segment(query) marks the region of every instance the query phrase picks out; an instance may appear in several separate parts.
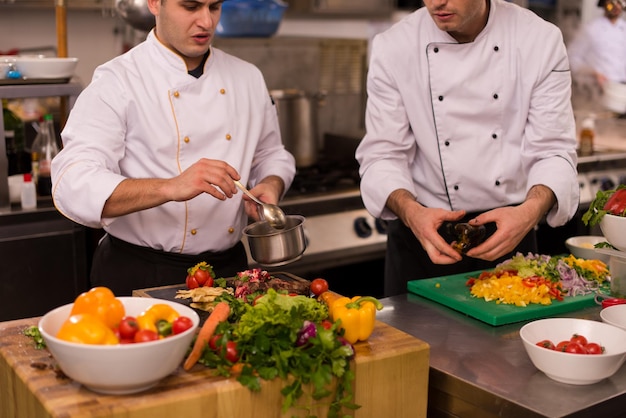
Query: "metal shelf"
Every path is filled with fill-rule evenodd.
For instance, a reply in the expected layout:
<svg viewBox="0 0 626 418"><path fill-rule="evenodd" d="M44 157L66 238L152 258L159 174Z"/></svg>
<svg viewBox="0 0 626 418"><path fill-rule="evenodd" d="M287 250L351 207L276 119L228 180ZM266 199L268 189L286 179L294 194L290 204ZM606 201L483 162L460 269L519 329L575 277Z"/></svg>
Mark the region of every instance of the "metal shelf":
<svg viewBox="0 0 626 418"><path fill-rule="evenodd" d="M67 112L72 108L77 97L82 90L82 86L78 80L73 79L66 83L52 84L10 84L0 85L0 99L30 98L33 97L68 97ZM8 182L8 160L6 154L6 143L4 135L4 121L0 118L0 212L11 210Z"/></svg>

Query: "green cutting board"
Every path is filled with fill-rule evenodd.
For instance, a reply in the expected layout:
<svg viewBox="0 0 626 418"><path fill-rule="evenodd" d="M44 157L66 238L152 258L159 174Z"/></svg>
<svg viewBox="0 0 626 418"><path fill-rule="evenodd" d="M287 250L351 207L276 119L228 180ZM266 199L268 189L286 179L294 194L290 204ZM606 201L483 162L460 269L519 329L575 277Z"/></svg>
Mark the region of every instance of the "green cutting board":
<svg viewBox="0 0 626 418"><path fill-rule="evenodd" d="M565 297L563 301L553 300L551 305L530 304L526 307L504 304L498 304L494 301L488 302L481 298L473 297L465 283L471 277L478 277L481 271L472 272L434 278L409 281L407 285L409 291L458 311L491 325L496 326L546 317L553 315L567 313L595 305L594 294L571 297Z"/></svg>

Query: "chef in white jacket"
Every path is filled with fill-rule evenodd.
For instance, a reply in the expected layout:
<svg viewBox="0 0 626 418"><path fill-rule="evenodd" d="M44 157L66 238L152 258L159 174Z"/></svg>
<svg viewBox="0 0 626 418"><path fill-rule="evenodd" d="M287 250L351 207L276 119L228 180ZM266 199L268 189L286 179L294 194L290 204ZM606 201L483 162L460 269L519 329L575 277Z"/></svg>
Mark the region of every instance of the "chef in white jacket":
<svg viewBox="0 0 626 418"><path fill-rule="evenodd" d="M156 26L141 44L97 68L91 82L78 97L62 133L64 147L52 163L53 197L56 208L69 219L92 228L104 228L106 234L95 251L91 275L91 286L108 286L118 295L130 294L133 289L184 283L188 268L201 261L211 263L218 277L228 277L247 268L247 258L240 238L249 216L258 219L255 205L237 192L234 179L248 184L253 194L263 201L276 204L289 186L295 173L295 160L282 144L276 110L260 71L252 65L212 47L211 43L221 12L221 0L195 0L191 3L168 0L149 0L147 5L156 18Z"/></svg>
<svg viewBox="0 0 626 418"><path fill-rule="evenodd" d="M579 195L574 117L570 101L571 77L565 46L559 29L527 10L502 0L424 0L424 6L373 39L367 82L366 134L355 154L360 166L362 198L372 216L390 220L385 275L385 295L406 293L406 281L488 268L517 251L536 251L534 228L544 216L550 226L563 225L576 213ZM487 240L463 254L451 247L454 236L444 238L445 224L468 220L472 226L487 226Z"/></svg>

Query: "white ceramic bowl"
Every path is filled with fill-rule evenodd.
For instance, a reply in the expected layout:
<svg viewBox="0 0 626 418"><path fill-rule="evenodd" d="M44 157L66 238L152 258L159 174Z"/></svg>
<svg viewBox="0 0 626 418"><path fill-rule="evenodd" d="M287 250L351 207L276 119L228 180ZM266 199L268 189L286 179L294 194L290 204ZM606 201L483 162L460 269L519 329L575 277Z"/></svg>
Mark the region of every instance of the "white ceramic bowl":
<svg viewBox="0 0 626 418"><path fill-rule="evenodd" d="M15 66L24 78L39 79L50 79L69 78L73 76L78 62L78 58L45 57L39 56L17 56L15 59Z"/></svg>
<svg viewBox="0 0 626 418"><path fill-rule="evenodd" d="M179 303L159 299L136 297L119 297L125 306L126 314L135 316L157 302L170 305L180 314L192 319L194 326L185 332L156 341L140 343L113 345L94 345L73 343L57 339L55 336L63 323L69 316L73 304L68 304L57 308L47 313L40 319L39 329L49 350L64 373L69 377L96 392L108 394L126 394L139 392L150 388L177 369L181 365L199 324L199 317L193 309Z"/></svg>
<svg viewBox="0 0 626 418"><path fill-rule="evenodd" d="M577 385L593 384L611 376L618 371L626 359L626 331L603 322L573 318L551 318L533 321L523 326L520 330L520 335L526 350L533 364L550 378L559 382ZM596 355L565 353L537 346L536 343L547 339L552 341L555 345L564 340L569 340L575 333L585 336L589 342L596 342L605 348L605 353Z"/></svg>
<svg viewBox="0 0 626 418"><path fill-rule="evenodd" d="M626 251L626 217L607 214L600 220L600 228L607 241L613 246L621 251Z"/></svg>
<svg viewBox="0 0 626 418"><path fill-rule="evenodd" d="M610 306L601 310L600 313L601 319L606 323L620 328L626 330L626 304L621 304L619 305Z"/></svg>
<svg viewBox="0 0 626 418"><path fill-rule="evenodd" d="M609 255L596 252L594 248L595 244L608 241L604 236L576 236L568 238L565 242L566 247L568 248L571 254L578 258L587 259L597 259L602 261L607 265L611 256Z"/></svg>

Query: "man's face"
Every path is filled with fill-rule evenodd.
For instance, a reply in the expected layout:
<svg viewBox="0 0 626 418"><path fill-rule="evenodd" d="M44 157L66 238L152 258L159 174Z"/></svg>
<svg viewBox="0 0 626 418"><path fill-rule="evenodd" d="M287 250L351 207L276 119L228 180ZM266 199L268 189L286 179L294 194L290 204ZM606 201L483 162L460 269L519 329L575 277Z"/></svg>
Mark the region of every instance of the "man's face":
<svg viewBox="0 0 626 418"><path fill-rule="evenodd" d="M156 34L159 40L166 46L181 56L186 62L188 69L192 69L199 65L204 55L208 51L221 15L221 8L223 0L149 0L148 4L151 11L156 16Z"/></svg>
<svg viewBox="0 0 626 418"><path fill-rule="evenodd" d="M489 10L488 5L488 0L424 0L425 5L438 28L447 32L459 42L472 42L486 24Z"/></svg>
<svg viewBox="0 0 626 418"><path fill-rule="evenodd" d="M616 18L620 16L623 11L623 6L621 1L615 0L610 0L605 3L605 15L610 18Z"/></svg>

